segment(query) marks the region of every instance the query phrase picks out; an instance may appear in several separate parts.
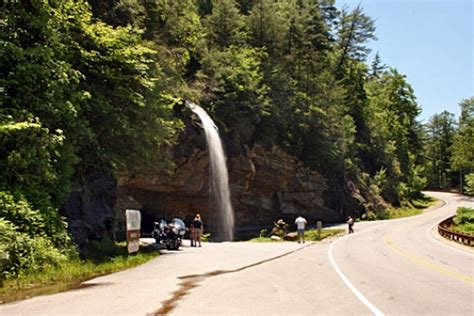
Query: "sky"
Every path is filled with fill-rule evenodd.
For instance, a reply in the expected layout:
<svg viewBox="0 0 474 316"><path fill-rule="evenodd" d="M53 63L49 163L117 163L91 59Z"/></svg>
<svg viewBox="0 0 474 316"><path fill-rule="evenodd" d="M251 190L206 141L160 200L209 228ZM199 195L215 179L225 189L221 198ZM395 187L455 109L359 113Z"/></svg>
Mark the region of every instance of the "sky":
<svg viewBox="0 0 474 316"><path fill-rule="evenodd" d="M375 20L377 40L367 44L373 50L368 60L369 64L378 50L383 64L395 68L407 77L407 81L413 88L422 112L419 117L420 121L425 122L433 115L446 110L455 114L458 118L460 111L459 104L463 99L474 96L474 0L336 0L336 5L339 9L346 4L350 9L360 4L366 14Z"/></svg>

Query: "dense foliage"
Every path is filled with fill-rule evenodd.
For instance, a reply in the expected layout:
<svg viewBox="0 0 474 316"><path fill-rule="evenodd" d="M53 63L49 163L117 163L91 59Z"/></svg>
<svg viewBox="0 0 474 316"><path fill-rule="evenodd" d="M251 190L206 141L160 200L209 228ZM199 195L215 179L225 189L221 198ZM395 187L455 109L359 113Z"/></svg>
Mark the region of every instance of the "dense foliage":
<svg viewBox="0 0 474 316"><path fill-rule="evenodd" d="M474 235L474 210L473 208L463 207L459 207L456 212L456 214L454 218L453 219L454 225L454 229L457 231Z"/></svg>
<svg viewBox="0 0 474 316"><path fill-rule="evenodd" d="M459 105L461 110L461 114L457 123L453 114L446 111L433 116L425 127L426 140L425 143L425 153L423 156L426 161L426 176L428 180L428 187L438 189L459 189L468 194L474 195L474 96L461 101Z"/></svg>
<svg viewBox="0 0 474 316"><path fill-rule="evenodd" d="M66 232L66 226L58 211L70 189L72 176L80 176L83 170L93 168L111 172L118 168L132 167L135 160L143 160L143 164L163 161L160 147L172 139L176 124L171 117L172 98L165 88L163 71L155 63L158 54L142 37L142 31L132 27L113 27L94 19L87 4L74 1L22 1L18 2L3 2L0 19L0 158L0 215L2 276L28 269L37 269L48 263L60 263L62 256L75 251Z"/></svg>
<svg viewBox="0 0 474 316"><path fill-rule="evenodd" d="M68 0L28 1L0 2L0 227L1 237L0 258L4 275L60 262L62 258L74 252L63 220L58 211L70 191L73 178L82 178L91 168L111 175L118 170L152 167L163 168L171 165L165 150L173 141L182 124L173 115L173 105L180 99L189 99L202 104L227 131L236 133L244 144L278 145L324 176L329 184L325 199L330 207L340 210L350 206L376 212L384 208L384 200L354 200L354 191L358 190L375 195L394 205L400 205L417 196L426 183L427 169L434 171L427 178L436 186L456 180L448 170L454 168L473 171L472 146L472 99L465 101L459 132L453 131L453 118L446 113L431 122L429 150L438 150L428 168L423 169L423 129L416 119L420 111L413 90L403 74L382 64L378 53L369 67L367 42L375 38L375 23L361 8L337 10L333 0L180 0L100 0L78 1ZM452 160L445 144L455 147Z"/></svg>

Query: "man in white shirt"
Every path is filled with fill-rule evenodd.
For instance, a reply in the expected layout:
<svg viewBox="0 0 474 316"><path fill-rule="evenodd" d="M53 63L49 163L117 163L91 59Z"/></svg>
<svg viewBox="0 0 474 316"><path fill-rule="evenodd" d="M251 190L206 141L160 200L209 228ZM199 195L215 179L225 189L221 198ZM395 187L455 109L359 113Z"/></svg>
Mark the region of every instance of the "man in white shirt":
<svg viewBox="0 0 474 316"><path fill-rule="evenodd" d="M304 244L305 242L305 237L304 233L305 231L305 227L307 223L306 219L301 216L299 216L295 221L295 223L297 226L298 239L298 243L301 243L301 240Z"/></svg>

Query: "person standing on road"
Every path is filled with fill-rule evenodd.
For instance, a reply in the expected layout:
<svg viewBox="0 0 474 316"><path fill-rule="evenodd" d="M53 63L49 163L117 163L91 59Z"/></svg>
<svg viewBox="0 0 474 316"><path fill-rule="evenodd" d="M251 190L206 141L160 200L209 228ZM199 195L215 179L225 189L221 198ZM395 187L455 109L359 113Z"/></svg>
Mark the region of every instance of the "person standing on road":
<svg viewBox="0 0 474 316"><path fill-rule="evenodd" d="M194 246L197 247L199 242L199 247L201 247L201 237L204 230L204 227L201 218L200 214L196 214L196 215L192 223L193 227L194 235Z"/></svg>
<svg viewBox="0 0 474 316"><path fill-rule="evenodd" d="M353 233L354 232L353 227L354 223L354 219L350 216L349 216L347 221L348 225L348 229L349 233Z"/></svg>
<svg viewBox="0 0 474 316"><path fill-rule="evenodd" d="M301 243L301 240L304 244L305 242L305 227L307 223L306 219L304 217L300 216L297 219L296 217L295 223L297 226L298 239L298 243Z"/></svg>

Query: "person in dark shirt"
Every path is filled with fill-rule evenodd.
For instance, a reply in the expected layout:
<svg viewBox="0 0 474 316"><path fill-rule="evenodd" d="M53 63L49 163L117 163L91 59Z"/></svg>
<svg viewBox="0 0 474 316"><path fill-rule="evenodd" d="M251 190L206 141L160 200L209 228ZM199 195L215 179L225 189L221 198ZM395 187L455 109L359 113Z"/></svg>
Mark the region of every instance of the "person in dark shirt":
<svg viewBox="0 0 474 316"><path fill-rule="evenodd" d="M196 215L192 223L193 227L194 236L194 246L197 247L199 243L199 247L201 247L201 237L204 230L204 227L201 218L200 214L196 214Z"/></svg>

